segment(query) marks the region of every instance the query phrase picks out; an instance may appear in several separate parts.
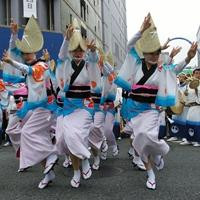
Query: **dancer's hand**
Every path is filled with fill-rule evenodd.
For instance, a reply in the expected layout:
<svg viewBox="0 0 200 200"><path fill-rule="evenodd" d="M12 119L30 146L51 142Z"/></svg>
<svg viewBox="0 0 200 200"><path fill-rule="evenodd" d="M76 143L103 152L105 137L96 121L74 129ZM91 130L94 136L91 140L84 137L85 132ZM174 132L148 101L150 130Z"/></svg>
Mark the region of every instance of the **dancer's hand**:
<svg viewBox="0 0 200 200"><path fill-rule="evenodd" d="M13 34L17 34L18 32L18 24L16 22L15 23L13 19L11 19L10 28L10 29L12 33Z"/></svg>
<svg viewBox="0 0 200 200"><path fill-rule="evenodd" d="M53 58L50 62L50 67L51 71L54 71L56 63L55 65L55 62Z"/></svg>
<svg viewBox="0 0 200 200"><path fill-rule="evenodd" d="M166 42L165 42L163 46L161 46L161 50L164 50L170 47L170 45L168 44L170 41L169 37Z"/></svg>
<svg viewBox="0 0 200 200"><path fill-rule="evenodd" d="M178 47L178 46L174 48L173 48L170 54L170 56L172 59L181 51L182 47Z"/></svg>
<svg viewBox="0 0 200 200"><path fill-rule="evenodd" d="M186 63L189 63L191 59L195 57L197 50L198 45L197 42L193 42L187 54L187 58L185 59Z"/></svg>
<svg viewBox="0 0 200 200"><path fill-rule="evenodd" d="M94 40L91 40L91 42L88 42L87 47L87 48L91 50L91 52L92 52L96 51L96 47L97 48Z"/></svg>
<svg viewBox="0 0 200 200"><path fill-rule="evenodd" d="M46 62L50 60L50 55L47 49L43 49L43 57L42 55L43 58Z"/></svg>
<svg viewBox="0 0 200 200"><path fill-rule="evenodd" d="M2 61L6 63L12 64L12 60L8 52L9 51L4 50L3 57L2 56Z"/></svg>
<svg viewBox="0 0 200 200"><path fill-rule="evenodd" d="M151 19L150 12L144 19L143 23L140 29L141 34L143 34L145 30L146 30L151 26L150 19Z"/></svg>
<svg viewBox="0 0 200 200"><path fill-rule="evenodd" d="M73 28L72 24L70 24L67 29L65 33L65 36L67 40L70 40L71 36L72 37L74 30L74 26Z"/></svg>

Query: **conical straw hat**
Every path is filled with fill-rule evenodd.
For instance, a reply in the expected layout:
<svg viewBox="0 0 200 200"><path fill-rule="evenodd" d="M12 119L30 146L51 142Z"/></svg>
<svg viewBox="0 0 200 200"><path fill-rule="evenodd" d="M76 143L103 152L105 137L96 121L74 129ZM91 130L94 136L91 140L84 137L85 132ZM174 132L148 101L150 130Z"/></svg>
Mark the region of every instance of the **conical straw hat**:
<svg viewBox="0 0 200 200"><path fill-rule="evenodd" d="M156 26L155 25L153 21L151 16L150 15L151 19L150 20L151 26L143 33L141 38L137 42L135 47L138 54L141 58L143 53L151 53L156 51L160 49L161 47L161 46L157 32Z"/></svg>
<svg viewBox="0 0 200 200"><path fill-rule="evenodd" d="M82 37L80 27L78 22L76 18L74 18L72 25L74 29L74 31L70 39L69 44L69 51L73 51L77 49L80 46L83 51L86 51L87 49L86 42Z"/></svg>
<svg viewBox="0 0 200 200"><path fill-rule="evenodd" d="M33 16L29 19L29 20L24 30L24 32L21 42L19 39L16 41L16 45L18 49L24 53L34 53L40 51L42 48L44 43L43 38L43 36L39 26L37 22Z"/></svg>

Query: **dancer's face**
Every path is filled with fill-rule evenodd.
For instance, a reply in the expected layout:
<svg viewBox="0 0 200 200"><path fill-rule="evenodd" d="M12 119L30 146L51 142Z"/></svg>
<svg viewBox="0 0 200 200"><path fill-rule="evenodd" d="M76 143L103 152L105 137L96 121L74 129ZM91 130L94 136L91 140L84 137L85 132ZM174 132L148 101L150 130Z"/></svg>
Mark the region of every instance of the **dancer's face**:
<svg viewBox="0 0 200 200"><path fill-rule="evenodd" d="M85 50L84 52L79 46L76 50L70 52L72 56L72 57L75 61L79 61L83 59L85 54Z"/></svg>
<svg viewBox="0 0 200 200"><path fill-rule="evenodd" d="M22 53L22 56L24 60L26 63L30 63L34 61L35 59L36 61L36 57L35 53Z"/></svg>
<svg viewBox="0 0 200 200"><path fill-rule="evenodd" d="M200 70L196 70L193 75L194 77L200 80Z"/></svg>
<svg viewBox="0 0 200 200"><path fill-rule="evenodd" d="M158 62L158 61L161 51L159 50L151 53L145 53L143 54L144 56L145 61L150 64L157 64Z"/></svg>

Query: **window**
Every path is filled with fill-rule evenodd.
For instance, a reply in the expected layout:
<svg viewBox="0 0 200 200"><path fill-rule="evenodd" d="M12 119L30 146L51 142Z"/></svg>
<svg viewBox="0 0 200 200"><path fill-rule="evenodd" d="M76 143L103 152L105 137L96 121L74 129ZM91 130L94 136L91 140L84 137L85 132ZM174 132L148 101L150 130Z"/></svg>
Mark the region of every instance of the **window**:
<svg viewBox="0 0 200 200"><path fill-rule="evenodd" d="M19 7L18 11L19 15L19 25L22 25L22 27L25 27L29 19L30 18L24 18L23 12L24 14L23 9L24 11L23 4L23 0L19 0L21 1L18 1Z"/></svg>
<svg viewBox="0 0 200 200"><path fill-rule="evenodd" d="M70 14L70 23L71 25L73 20L72 19L72 14Z"/></svg>
<svg viewBox="0 0 200 200"><path fill-rule="evenodd" d="M38 10L43 12L38 12L38 18L40 26L42 30L53 30L55 29L54 24L55 24L54 17L54 0L39 0L41 1L37 1L37 8ZM22 19L20 19L21 23L21 24L25 26L27 23L28 18L24 18L22 17ZM20 8L21 8L20 10L22 13L23 11L23 0L20 0L21 3ZM43 9L39 9L39 6L40 8L44 8ZM20 15L22 16L23 16L24 15ZM22 8L22 11L21 10Z"/></svg>
<svg viewBox="0 0 200 200"><path fill-rule="evenodd" d="M96 1L94 0L93 1L94 3L94 7L96 5Z"/></svg>
<svg viewBox="0 0 200 200"><path fill-rule="evenodd" d="M86 21L86 4L84 0L80 0L80 4L81 14L81 18L85 19L83 20Z"/></svg>
<svg viewBox="0 0 200 200"><path fill-rule="evenodd" d="M96 24L95 26L95 33L96 31Z"/></svg>
<svg viewBox="0 0 200 200"><path fill-rule="evenodd" d="M10 23L11 13L11 4L10 0L0 0L0 5L2 5L0 8L0 24L7 25L11 24Z"/></svg>
<svg viewBox="0 0 200 200"><path fill-rule="evenodd" d="M54 30L54 0L48 0L48 4L47 2L48 8L47 6L48 10L47 14L48 18L48 29L50 30Z"/></svg>
<svg viewBox="0 0 200 200"><path fill-rule="evenodd" d="M86 39L87 37L87 31L82 25L81 27L81 31L82 37Z"/></svg>

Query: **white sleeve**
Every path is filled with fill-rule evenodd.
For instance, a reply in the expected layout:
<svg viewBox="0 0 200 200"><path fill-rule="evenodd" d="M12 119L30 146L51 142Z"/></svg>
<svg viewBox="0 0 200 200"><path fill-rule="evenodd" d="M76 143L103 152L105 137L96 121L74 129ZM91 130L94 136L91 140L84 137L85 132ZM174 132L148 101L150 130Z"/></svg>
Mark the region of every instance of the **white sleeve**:
<svg viewBox="0 0 200 200"><path fill-rule="evenodd" d="M65 37L64 39L60 49L58 57L59 57L59 59L64 61L65 60L68 58L69 58L69 51L68 50L69 42Z"/></svg>
<svg viewBox="0 0 200 200"><path fill-rule="evenodd" d="M16 46L16 44L15 43L18 37L18 35L16 34L11 34L10 40L9 43L9 49L11 50L15 48Z"/></svg>
<svg viewBox="0 0 200 200"><path fill-rule="evenodd" d="M177 74L181 72L187 65L187 62L186 64L185 60L181 61L180 63L176 64L176 65L174 69L175 73Z"/></svg>
<svg viewBox="0 0 200 200"><path fill-rule="evenodd" d="M130 49L134 47L136 43L141 37L141 35L142 37L141 32L137 32L131 39L131 41L130 39L127 45L128 51L130 51Z"/></svg>
<svg viewBox="0 0 200 200"><path fill-rule="evenodd" d="M27 65L23 64L13 60L12 62L12 66L21 71L25 74L30 74L31 72L31 67Z"/></svg>

